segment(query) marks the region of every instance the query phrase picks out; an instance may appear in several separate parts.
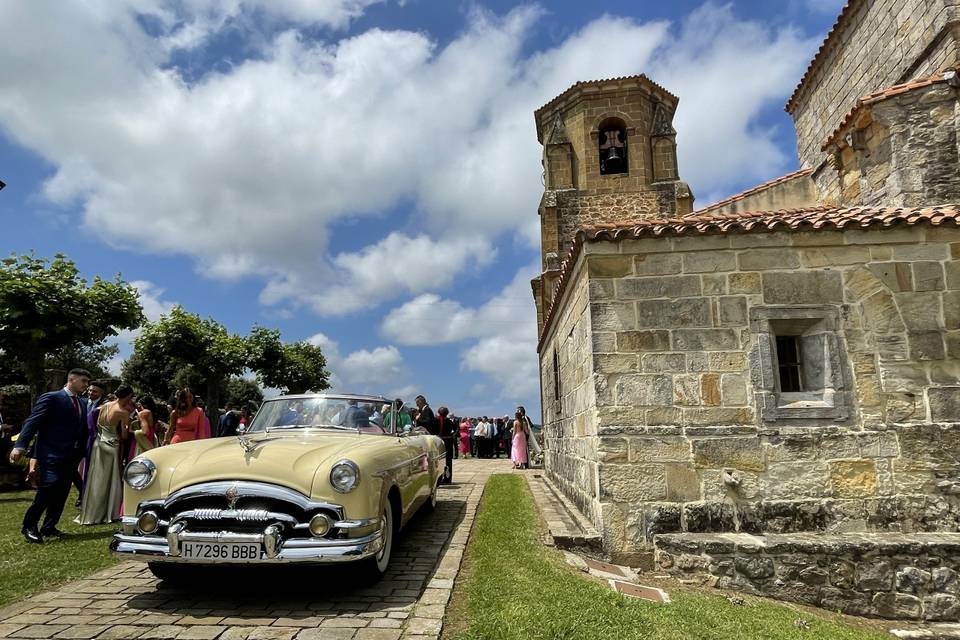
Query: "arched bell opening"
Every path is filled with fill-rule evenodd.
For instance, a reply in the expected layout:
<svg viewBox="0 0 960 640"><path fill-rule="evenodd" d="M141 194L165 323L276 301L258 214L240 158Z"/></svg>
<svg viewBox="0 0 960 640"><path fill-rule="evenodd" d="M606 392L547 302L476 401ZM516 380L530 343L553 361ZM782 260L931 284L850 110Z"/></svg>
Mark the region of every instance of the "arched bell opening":
<svg viewBox="0 0 960 640"><path fill-rule="evenodd" d="M628 158L627 131L625 123L617 118L608 118L599 124L598 145L601 175L625 174L629 172Z"/></svg>

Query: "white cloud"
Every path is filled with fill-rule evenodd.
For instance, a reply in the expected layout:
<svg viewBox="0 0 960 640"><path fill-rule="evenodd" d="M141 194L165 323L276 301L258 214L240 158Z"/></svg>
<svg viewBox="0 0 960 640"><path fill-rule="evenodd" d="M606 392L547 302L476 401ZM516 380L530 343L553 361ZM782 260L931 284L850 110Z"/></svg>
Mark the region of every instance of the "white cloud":
<svg viewBox="0 0 960 640"><path fill-rule="evenodd" d="M370 350L362 349L352 352L345 356L341 355L338 343L321 332L309 337L307 341L321 348L327 361L327 370L331 372L330 382L332 390L345 392L364 393L384 393L404 397L410 393L398 394L397 390L404 390L403 384L408 381L408 374L403 364L403 356L397 347L390 345L376 347Z"/></svg>
<svg viewBox="0 0 960 640"><path fill-rule="evenodd" d="M43 191L52 202L82 206L85 226L116 246L190 257L211 278L253 276L267 283L261 298L265 304L305 304L319 312L349 312L396 296L439 291L465 270L482 268L492 239L506 232L535 242L541 170L531 111L577 80L646 72L683 98L677 120L681 174L701 193L721 192L728 182L772 176L789 162L773 143L773 132L756 128L755 117L763 107L782 100L816 45L790 29L776 31L734 18L731 8L708 4L678 25L602 16L553 47L528 55L525 48L543 13L537 6L523 6L500 18L476 9L462 33L442 48L423 32L375 29L338 40L310 40L307 27L343 28L375 0L282 1L142 0L94 3L38 1L0 3L0 124L11 138L41 155L57 169ZM204 47L210 35L234 28L258 45L247 59L225 60L199 74L170 65L174 48ZM401 203L413 203L421 235L390 233L397 223L375 218ZM331 224L372 217L373 223L337 228L370 240L345 253L330 245ZM143 15L156 25L147 30Z"/></svg>
<svg viewBox="0 0 960 640"><path fill-rule="evenodd" d="M485 374L500 387L500 398L521 404L536 393L540 386L537 355L535 350L536 342L519 341L501 335L482 339L463 353L461 369Z"/></svg>
<svg viewBox="0 0 960 640"><path fill-rule="evenodd" d="M331 281L338 283L312 294L302 278L292 273L269 282L261 293L260 300L266 304L274 304L292 298L298 299L310 305L315 312L321 315L343 315L362 309L376 306L399 295L446 287L469 265L479 268L489 264L497 254L486 239L473 240L453 238L446 241L437 241L424 235L413 237L398 233L391 233L384 239L357 252L336 254L333 258Z"/></svg>
<svg viewBox="0 0 960 640"><path fill-rule="evenodd" d="M360 350L350 353L342 362L342 373L347 379L370 385L376 385L396 380L403 374L402 357L398 349L392 346L378 347L372 350Z"/></svg>
<svg viewBox="0 0 960 640"><path fill-rule="evenodd" d="M128 283L137 290L139 301L142 307L146 319L151 322L159 320L160 316L169 313L176 303L163 298L166 290L152 282L143 280L138 280ZM133 349L132 343L140 333L141 329L120 331L110 342L119 346L118 354L107 363L107 368L114 376L119 376L122 362L128 358Z"/></svg>
<svg viewBox="0 0 960 640"><path fill-rule="evenodd" d="M478 327L473 324L475 311L464 308L457 301L445 299L433 293L418 296L413 300L390 312L383 320L382 329L383 334L401 344L423 346L455 342L475 336Z"/></svg>
<svg viewBox="0 0 960 640"><path fill-rule="evenodd" d="M530 279L538 273L538 262L522 268L501 292L477 308L467 308L455 301L443 299L433 294L425 294L391 312L383 321L381 328L384 335L402 345L432 345L465 341L474 341L461 354L461 369L485 375L503 399L513 402L528 402L539 386L537 356L536 313L530 289Z"/></svg>
<svg viewBox="0 0 960 640"><path fill-rule="evenodd" d="M130 281L130 285L136 289L139 295L139 301L143 309L144 314L149 322L157 321L161 316L169 313L177 303L163 299L166 289L155 284L149 281L142 280Z"/></svg>

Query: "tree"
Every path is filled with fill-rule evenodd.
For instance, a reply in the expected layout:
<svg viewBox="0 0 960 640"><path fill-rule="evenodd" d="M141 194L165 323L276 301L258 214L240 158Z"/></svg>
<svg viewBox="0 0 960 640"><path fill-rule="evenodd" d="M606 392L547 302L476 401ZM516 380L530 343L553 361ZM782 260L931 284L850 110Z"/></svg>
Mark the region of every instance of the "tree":
<svg viewBox="0 0 960 640"><path fill-rule="evenodd" d="M101 343L91 345L74 345L63 348L47 356L45 363L45 369L67 370L78 367L90 371L93 380L112 378L112 374L107 367L110 360L116 356L120 348L114 344Z"/></svg>
<svg viewBox="0 0 960 640"><path fill-rule="evenodd" d="M321 348L306 341L284 344L280 342L279 331L256 326L249 337L250 351L250 368L257 372L258 378L263 385L280 389L287 393L304 393L308 391L320 391L329 388L329 372L325 370L326 363Z"/></svg>
<svg viewBox="0 0 960 640"><path fill-rule="evenodd" d="M0 261L0 349L21 367L33 394L43 393L45 385L44 366L46 357L65 349L78 349L88 345L98 345L107 337L116 335L121 329L136 329L144 320L136 289L122 280L119 274L111 282L96 278L90 286L81 278L75 263L58 253L52 261L32 256L12 256Z"/></svg>
<svg viewBox="0 0 960 640"><path fill-rule="evenodd" d="M121 367L121 378L135 389L138 394L149 394L159 401L167 402L176 391L176 381L181 378L179 374L181 367L177 362L165 357L157 359L148 359L140 352L135 349Z"/></svg>
<svg viewBox="0 0 960 640"><path fill-rule="evenodd" d="M233 407L238 408L245 406L249 403L253 403L257 405L261 404L263 400L263 393L256 381L241 377L232 377L226 385L225 399L225 403L230 403Z"/></svg>
<svg viewBox="0 0 960 640"><path fill-rule="evenodd" d="M178 306L154 323L146 323L140 335L134 342L134 353L142 372L149 373L150 384L159 386L163 383L155 378L156 373L172 373L167 384L195 375L204 382L203 393L211 423L216 424L220 399L220 387L229 376L240 374L246 366L248 355L246 339L238 335L229 333L223 325L212 319L201 319L198 315L189 313Z"/></svg>

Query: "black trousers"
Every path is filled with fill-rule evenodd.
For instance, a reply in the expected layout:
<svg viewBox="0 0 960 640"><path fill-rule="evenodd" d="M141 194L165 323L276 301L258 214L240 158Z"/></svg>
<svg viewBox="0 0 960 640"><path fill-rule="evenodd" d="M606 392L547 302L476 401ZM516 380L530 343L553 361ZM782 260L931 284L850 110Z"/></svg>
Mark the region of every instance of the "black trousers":
<svg viewBox="0 0 960 640"><path fill-rule="evenodd" d="M44 516L41 531L55 528L61 517L72 483L76 467L78 463L69 461L65 462L49 462L39 461L38 466L38 489L31 506L27 509L23 521L23 527L31 529L37 528L41 517Z"/></svg>
<svg viewBox="0 0 960 640"><path fill-rule="evenodd" d="M451 483L452 481L453 459L455 446L455 438L444 438L443 441L446 455L445 458L445 469L443 482L447 483Z"/></svg>

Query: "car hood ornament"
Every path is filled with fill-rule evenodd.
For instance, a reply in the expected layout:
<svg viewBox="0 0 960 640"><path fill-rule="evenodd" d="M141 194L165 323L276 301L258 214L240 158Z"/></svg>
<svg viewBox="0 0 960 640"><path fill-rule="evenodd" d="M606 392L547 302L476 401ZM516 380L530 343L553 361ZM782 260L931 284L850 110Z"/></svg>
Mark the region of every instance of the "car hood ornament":
<svg viewBox="0 0 960 640"><path fill-rule="evenodd" d="M242 436L238 436L238 442L241 447L245 453L249 453L253 451L257 445L257 443L251 439L247 437Z"/></svg>
<svg viewBox="0 0 960 640"><path fill-rule="evenodd" d="M234 483L225 491L224 496L227 500L229 509L235 509L236 504L240 496L238 485L238 483Z"/></svg>

